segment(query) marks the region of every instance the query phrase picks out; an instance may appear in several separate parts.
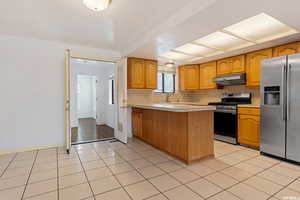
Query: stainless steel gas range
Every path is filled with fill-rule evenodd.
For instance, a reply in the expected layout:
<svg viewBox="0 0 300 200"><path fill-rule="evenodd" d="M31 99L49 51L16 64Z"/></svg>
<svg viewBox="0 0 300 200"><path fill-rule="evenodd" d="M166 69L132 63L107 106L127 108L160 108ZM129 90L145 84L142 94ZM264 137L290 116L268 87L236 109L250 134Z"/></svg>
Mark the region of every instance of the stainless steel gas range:
<svg viewBox="0 0 300 200"><path fill-rule="evenodd" d="M223 94L221 98L221 102L210 102L209 105L214 105L216 106L216 110L214 114L214 125L215 139L223 141L234 144L237 144L237 131L238 123L237 108L238 104L251 104L251 93L230 93L228 94Z"/></svg>

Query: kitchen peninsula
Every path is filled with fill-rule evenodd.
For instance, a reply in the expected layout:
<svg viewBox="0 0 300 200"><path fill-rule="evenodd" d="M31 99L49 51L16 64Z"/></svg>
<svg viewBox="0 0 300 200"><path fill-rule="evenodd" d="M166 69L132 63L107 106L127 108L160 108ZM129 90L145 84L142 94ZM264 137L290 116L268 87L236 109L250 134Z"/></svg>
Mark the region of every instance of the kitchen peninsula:
<svg viewBox="0 0 300 200"><path fill-rule="evenodd" d="M137 105L130 105L132 108L132 127L134 136L155 147L160 149L181 160L188 163L212 156L214 155L214 150L213 141L214 135L213 126L213 115L215 108L214 106L201 106L181 104L141 104Z"/></svg>

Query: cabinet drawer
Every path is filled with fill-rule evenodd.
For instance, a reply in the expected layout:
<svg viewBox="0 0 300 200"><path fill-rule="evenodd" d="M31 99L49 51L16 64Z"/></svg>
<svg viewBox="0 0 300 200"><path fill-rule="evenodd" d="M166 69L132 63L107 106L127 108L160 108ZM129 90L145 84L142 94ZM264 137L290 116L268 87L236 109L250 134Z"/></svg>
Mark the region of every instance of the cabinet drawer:
<svg viewBox="0 0 300 200"><path fill-rule="evenodd" d="M260 109L256 108L238 108L238 114L254 115L260 115Z"/></svg>

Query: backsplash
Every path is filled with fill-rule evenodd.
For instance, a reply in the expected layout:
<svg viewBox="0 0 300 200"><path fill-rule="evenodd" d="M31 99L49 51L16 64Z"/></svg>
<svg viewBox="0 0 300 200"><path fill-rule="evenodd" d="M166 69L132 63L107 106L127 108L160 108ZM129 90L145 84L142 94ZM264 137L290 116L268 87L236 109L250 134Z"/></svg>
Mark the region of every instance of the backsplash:
<svg viewBox="0 0 300 200"><path fill-rule="evenodd" d="M250 92L252 95L252 104L256 105L260 105L260 93L259 88L248 88L244 86L227 86L223 89L213 90L192 91L186 92L178 91L174 94L169 95L169 102L193 102L202 104L206 105L209 101L210 102L220 101L220 96L224 93L233 93ZM130 104L145 103L162 103L167 102L167 94L157 93L150 90L128 90L128 98L127 102Z"/></svg>

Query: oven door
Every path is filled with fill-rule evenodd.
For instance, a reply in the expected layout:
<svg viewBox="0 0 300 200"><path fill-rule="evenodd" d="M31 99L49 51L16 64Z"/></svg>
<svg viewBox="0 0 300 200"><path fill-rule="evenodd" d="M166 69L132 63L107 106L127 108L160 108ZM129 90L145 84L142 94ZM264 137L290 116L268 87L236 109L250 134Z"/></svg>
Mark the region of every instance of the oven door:
<svg viewBox="0 0 300 200"><path fill-rule="evenodd" d="M237 116L236 111L220 111L216 110L214 114L214 125L215 139L220 140L231 143L236 144L237 142Z"/></svg>

